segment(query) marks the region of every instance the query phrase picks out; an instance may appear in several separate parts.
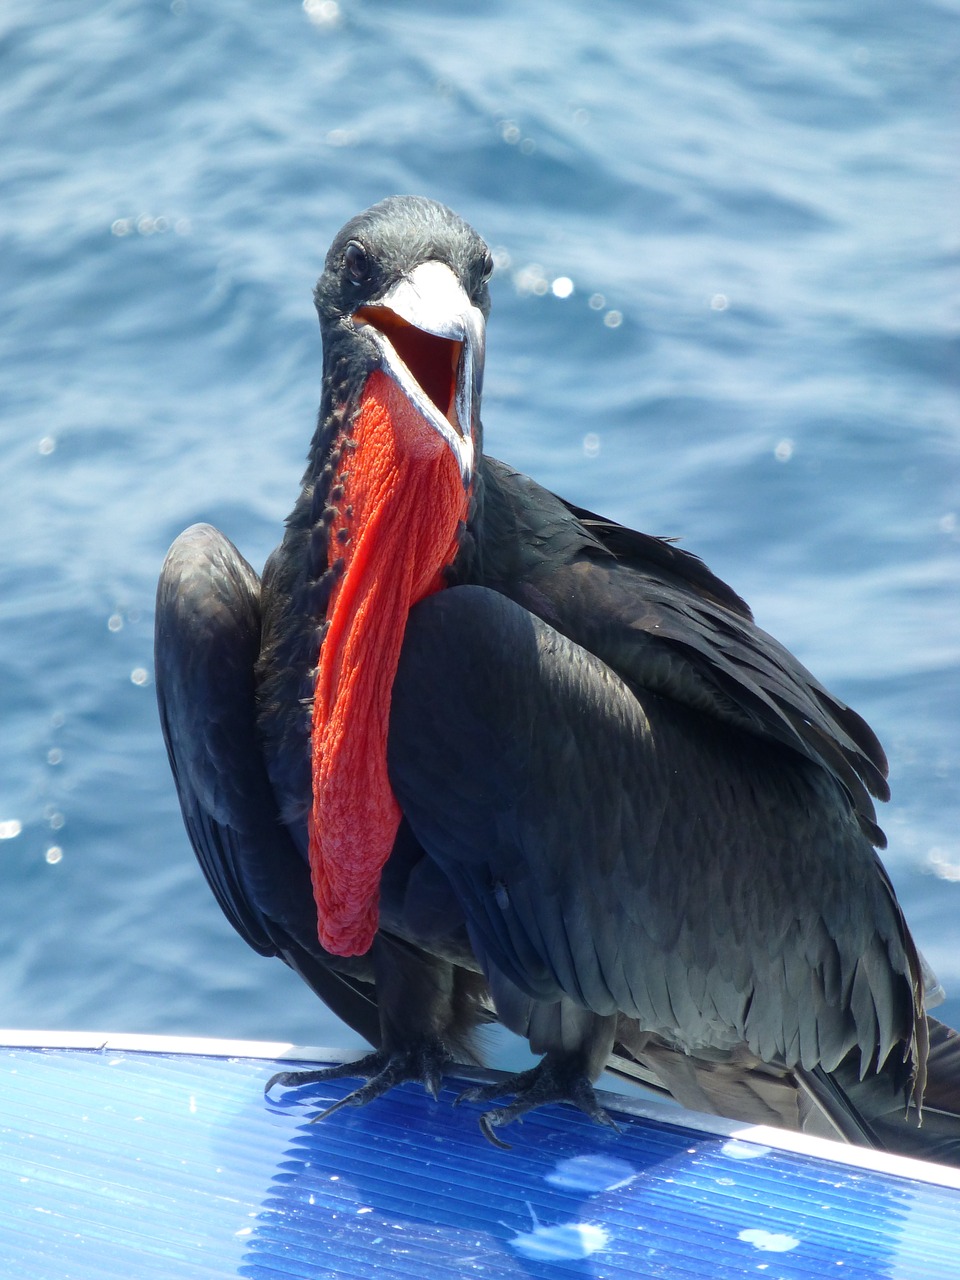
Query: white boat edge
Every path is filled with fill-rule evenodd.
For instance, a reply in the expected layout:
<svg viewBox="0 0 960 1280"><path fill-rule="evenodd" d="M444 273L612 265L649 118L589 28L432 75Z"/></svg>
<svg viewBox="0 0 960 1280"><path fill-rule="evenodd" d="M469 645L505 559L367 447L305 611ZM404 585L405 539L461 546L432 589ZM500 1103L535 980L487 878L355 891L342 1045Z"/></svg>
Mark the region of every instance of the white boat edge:
<svg viewBox="0 0 960 1280"><path fill-rule="evenodd" d="M606 1090L599 1090L606 1106L611 1110L728 1139L737 1140L873 1172L952 1189L960 1190L960 1169L920 1159L867 1149L830 1140L762 1125L747 1125L710 1115L693 1112L652 1098L642 1101ZM0 1048L58 1049L109 1052L137 1052L172 1055L316 1062L344 1062L363 1056L364 1050L295 1045L291 1043L170 1035L77 1031L0 1029ZM455 1070L456 1077L471 1080L494 1080L506 1074L459 1064Z"/></svg>

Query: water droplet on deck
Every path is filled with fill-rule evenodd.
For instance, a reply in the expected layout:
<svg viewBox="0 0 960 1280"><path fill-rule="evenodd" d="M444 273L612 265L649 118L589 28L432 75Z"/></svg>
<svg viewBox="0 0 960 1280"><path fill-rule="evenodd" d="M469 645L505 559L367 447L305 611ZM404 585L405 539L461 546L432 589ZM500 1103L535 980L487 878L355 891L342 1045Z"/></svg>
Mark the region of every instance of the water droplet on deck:
<svg viewBox="0 0 960 1280"><path fill-rule="evenodd" d="M570 1157L559 1161L554 1170L546 1176L546 1182L556 1186L591 1193L613 1190L627 1185L637 1176L637 1170L626 1161L619 1158L596 1155Z"/></svg>
<svg viewBox="0 0 960 1280"><path fill-rule="evenodd" d="M739 1160L745 1160L759 1158L769 1153L770 1148L757 1144L744 1142L737 1139L732 1139L723 1144L721 1151L724 1156Z"/></svg>
<svg viewBox="0 0 960 1280"><path fill-rule="evenodd" d="M606 1246L609 1236L603 1228L595 1224L571 1222L549 1227L537 1225L532 1231L518 1234L511 1242L517 1252L532 1260L572 1261L587 1258Z"/></svg>
<svg viewBox="0 0 960 1280"><path fill-rule="evenodd" d="M800 1240L790 1235L772 1232L758 1228L741 1230L738 1234L738 1239L751 1244L756 1248L763 1251L778 1252L787 1252L799 1246Z"/></svg>

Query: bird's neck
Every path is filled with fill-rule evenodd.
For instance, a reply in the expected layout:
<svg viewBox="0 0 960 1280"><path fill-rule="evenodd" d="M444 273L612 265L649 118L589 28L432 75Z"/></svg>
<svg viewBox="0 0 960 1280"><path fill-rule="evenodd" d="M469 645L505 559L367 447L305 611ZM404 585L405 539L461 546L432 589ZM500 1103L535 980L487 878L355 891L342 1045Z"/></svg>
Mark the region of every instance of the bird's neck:
<svg viewBox="0 0 960 1280"><path fill-rule="evenodd" d="M337 576L326 612L326 627L315 680L311 739L313 803L309 825L309 852L321 944L336 955L362 954L370 948L377 925L380 873L394 842L401 815L387 776L386 750L391 694L407 617L414 604L444 585L444 570L457 556L459 532L470 502L451 451L387 376L377 371L368 379L339 456L329 492L331 516L327 561Z"/></svg>

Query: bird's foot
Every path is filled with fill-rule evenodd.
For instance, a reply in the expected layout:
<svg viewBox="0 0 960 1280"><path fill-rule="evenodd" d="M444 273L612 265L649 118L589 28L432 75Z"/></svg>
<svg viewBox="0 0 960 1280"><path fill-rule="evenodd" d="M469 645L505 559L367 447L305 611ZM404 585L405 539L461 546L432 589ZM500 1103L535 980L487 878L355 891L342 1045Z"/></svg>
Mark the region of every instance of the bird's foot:
<svg viewBox="0 0 960 1280"><path fill-rule="evenodd" d="M510 1076L494 1084L471 1087L459 1095L456 1102L473 1101L486 1102L512 1093L514 1101L505 1106L484 1112L478 1121L484 1136L495 1146L508 1150L510 1145L497 1136L494 1130L520 1119L531 1110L549 1103L564 1102L571 1104L595 1121L619 1131L619 1127L599 1102L591 1082L580 1068L548 1054L535 1068Z"/></svg>
<svg viewBox="0 0 960 1280"><path fill-rule="evenodd" d="M439 1041L429 1040L392 1051L375 1051L356 1061L325 1068L278 1072L269 1079L264 1091L267 1095L274 1086L297 1087L344 1078L364 1078L367 1083L337 1101L313 1117L311 1123L322 1120L345 1106L362 1106L382 1096L396 1085L409 1081L419 1081L436 1100L441 1086L443 1067L453 1059Z"/></svg>

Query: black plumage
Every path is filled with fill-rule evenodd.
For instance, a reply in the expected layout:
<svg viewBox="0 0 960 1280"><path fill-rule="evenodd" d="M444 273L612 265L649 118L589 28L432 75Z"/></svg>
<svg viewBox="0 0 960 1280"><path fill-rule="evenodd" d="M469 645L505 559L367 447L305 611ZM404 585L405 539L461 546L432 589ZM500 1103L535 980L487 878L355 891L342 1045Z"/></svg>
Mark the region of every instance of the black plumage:
<svg viewBox="0 0 960 1280"><path fill-rule="evenodd" d="M754 622L745 603L690 553L566 503L480 450L479 396L490 255L477 233L439 204L397 197L352 220L334 240L316 296L324 343L324 395L301 494L261 582L231 544L207 525L191 528L172 547L158 586L156 664L162 724L188 832L210 886L231 923L259 953L279 955L376 1050L357 1068L369 1081L348 1100L364 1103L402 1079L419 1078L434 1090L450 1057L477 1061L476 1027L494 1015L529 1040L542 1066L513 1082L515 1102L486 1113L487 1134L540 1102L567 1098L602 1120L591 1086L605 1064L672 1094L688 1105L960 1162L960 1038L926 1014L924 969L875 847L883 845L872 798L887 799L886 760L872 731ZM421 405L457 457L466 497L453 560L441 567L443 588L412 602L390 694L386 768L402 819L380 879L379 930L365 955L334 954L320 945L310 872L311 716L317 667L357 529L347 524L352 452L362 445L364 387L378 369ZM428 312L426 280L444 298L462 299L456 321Z"/></svg>

